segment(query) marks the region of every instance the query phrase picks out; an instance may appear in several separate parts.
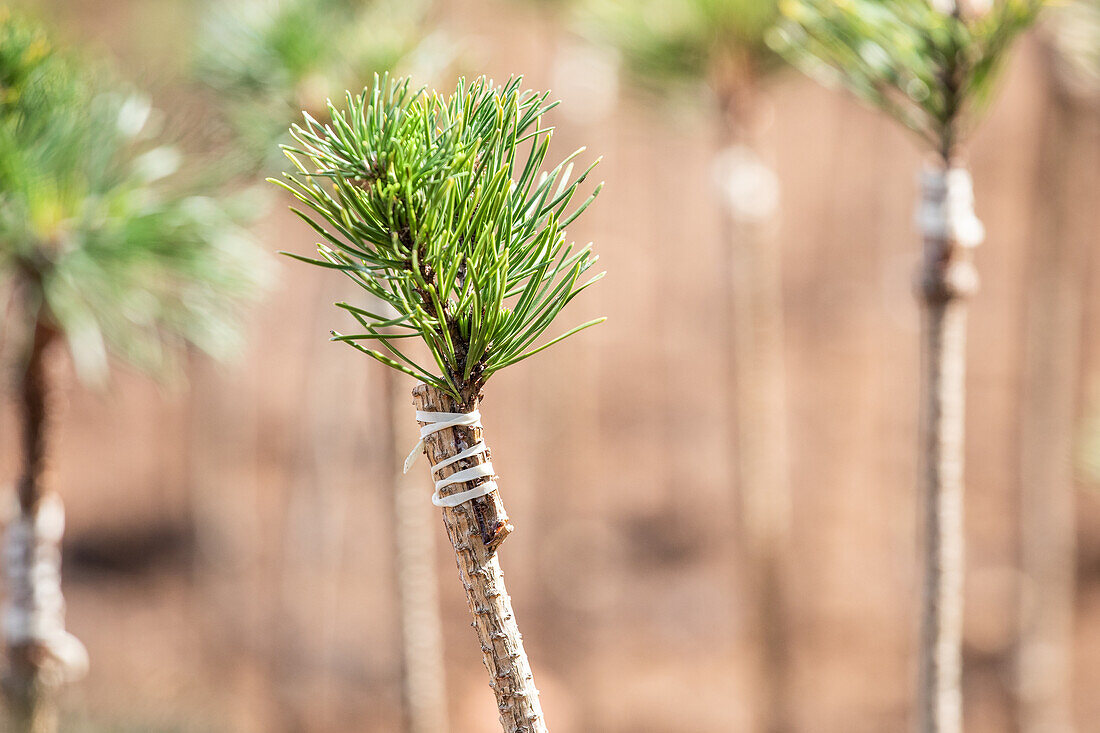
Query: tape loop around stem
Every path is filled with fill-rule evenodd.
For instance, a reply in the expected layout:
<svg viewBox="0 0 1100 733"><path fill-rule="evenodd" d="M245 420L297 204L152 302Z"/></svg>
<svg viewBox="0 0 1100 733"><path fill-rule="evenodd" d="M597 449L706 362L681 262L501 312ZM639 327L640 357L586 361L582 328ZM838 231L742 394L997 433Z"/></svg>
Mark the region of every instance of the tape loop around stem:
<svg viewBox="0 0 1100 733"><path fill-rule="evenodd" d="M491 478L495 475L491 461L486 461L472 467L460 470L447 477L436 480L432 501L435 506L452 508L466 502L489 494L498 488L497 483ZM481 427L480 411L476 409L467 413L416 411L416 419L422 423L420 439L404 462L404 473L408 472L424 449L426 438L433 434L452 427ZM441 461L432 467L432 475L443 468L462 460L487 453L488 448L483 440L455 455ZM441 488L486 477L490 479L470 489L445 496L440 495Z"/></svg>
<svg viewBox="0 0 1100 733"><path fill-rule="evenodd" d="M2 627L4 639L8 645L40 644L57 663L64 681L74 681L85 675L88 669L88 654L82 643L64 628L65 604L61 589L61 553L60 544L64 530L64 507L57 494L48 494L40 500L33 516L26 516L14 505L5 528L1 555L6 597L2 609Z"/></svg>
<svg viewBox="0 0 1100 733"><path fill-rule="evenodd" d="M964 247L975 247L984 240L985 230L975 213L972 181L969 172L963 168L946 169L928 166L922 171L920 179L922 198L916 213L916 222L923 236L938 239L949 239Z"/></svg>

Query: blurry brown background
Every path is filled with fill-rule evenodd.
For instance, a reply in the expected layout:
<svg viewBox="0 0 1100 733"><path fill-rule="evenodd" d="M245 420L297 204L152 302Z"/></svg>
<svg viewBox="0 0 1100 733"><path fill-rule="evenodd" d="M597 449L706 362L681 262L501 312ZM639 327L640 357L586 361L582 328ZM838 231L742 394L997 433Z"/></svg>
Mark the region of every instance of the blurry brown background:
<svg viewBox="0 0 1100 733"><path fill-rule="evenodd" d="M57 438L53 479L69 505L65 576L70 628L90 649L93 673L65 699L79 731L395 731L400 729L400 655L388 486L398 460L381 436L386 420L383 369L344 346L327 343L327 331L347 325L331 303L357 294L335 274L282 261L279 284L252 315L248 349L237 365L192 364L189 391L168 391L123 371L104 395L74 389ZM607 323L491 380L482 412L516 531L501 555L550 721L557 733L713 733L747 729L755 695L745 668L747 606L739 591L724 325L727 281L710 166L717 136L704 106L671 110L627 95L607 117L597 116L582 93L559 88L558 156L582 144L604 157L602 198L570 231L578 241L594 240L608 278L571 306L566 321L607 314ZM789 564L791 656L797 730L811 733L905 731L915 675L918 516L915 483L918 312L909 286L919 247L912 223L920 151L907 133L846 97L789 72L770 87L774 116L767 134L783 189L778 239L783 252L793 519ZM1022 405L1037 383L1025 370L1029 319L1043 303L1034 282L1053 236L1080 252L1065 286L1085 295L1064 357L1081 376L1075 420L1082 425L1100 381L1100 307L1095 250L1100 226L1100 114L1059 106L1040 42L1032 35L1012 58L999 98L970 149L979 213L989 233L977 256L983 283L971 318L967 469L966 701L969 732L1010 731ZM522 72L533 87L552 87L567 39L546 15L519 3L451 4L441 22L483 70L499 78ZM191 16L183 3L44 3L69 36L111 48L144 81L183 68ZM1075 689L1079 731L1100 729L1100 500L1079 469ZM437 546L452 731L493 731L496 715L440 523ZM256 230L269 249L309 250L313 235L279 203ZM3 475L13 476L15 434L11 405L3 405ZM185 93L163 84L156 101L163 108L189 104ZM397 450L416 441L411 403ZM425 467L420 466L425 512L433 512ZM400 377L401 407L413 383Z"/></svg>

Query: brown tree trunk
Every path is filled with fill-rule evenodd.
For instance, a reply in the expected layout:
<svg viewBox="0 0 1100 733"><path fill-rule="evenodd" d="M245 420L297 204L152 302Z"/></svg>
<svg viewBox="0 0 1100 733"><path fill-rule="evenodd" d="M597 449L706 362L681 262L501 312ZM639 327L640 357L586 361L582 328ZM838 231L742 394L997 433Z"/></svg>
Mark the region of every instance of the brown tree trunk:
<svg viewBox="0 0 1100 733"><path fill-rule="evenodd" d="M47 362L49 347L56 337L56 330L40 319L36 324L30 350L19 385L22 471L16 489L21 519L35 526L35 519L44 490L42 486L46 460L46 434L50 396ZM24 733L52 733L57 730L57 715L53 699L55 685L47 673L49 652L41 643L22 641L13 643L6 640L8 666L3 682L3 690L11 716L14 730Z"/></svg>
<svg viewBox="0 0 1100 733"><path fill-rule="evenodd" d="M448 733L447 705L442 630L437 593L437 576L435 563L434 508L425 498L423 482L414 480L396 469L405 455L400 455L396 439L398 419L407 419L407 410L395 396L401 388L395 371L383 370L383 389L388 428L384 453L395 468L391 474L395 535L395 571L398 593L402 643L403 685L402 692L406 733Z"/></svg>
<svg viewBox="0 0 1100 733"><path fill-rule="evenodd" d="M768 186L753 186L744 181L734 189L748 188L744 201L728 200L738 194L735 190L723 190L729 305L730 411L736 443L735 474L740 513L740 552L744 555L752 628L756 682L760 690L756 716L759 729L768 733L785 733L793 728L790 692L790 649L785 565L789 532L790 499L782 279L782 253L775 236L774 201L750 200ZM763 112L751 75L733 66L719 80L721 139L729 167L742 166L743 171L727 170L726 175L752 177L751 168L756 166L756 176L772 175L759 153Z"/></svg>
<svg viewBox="0 0 1100 733"><path fill-rule="evenodd" d="M483 654L483 658L497 702L503 733L547 733L537 691L496 553L496 548L511 529L497 492L441 511L453 550ZM474 427L452 427L437 432L425 439L425 453L433 466L482 441L482 429ZM476 402L467 410L461 410L452 397L428 385L421 384L412 392L416 410L432 412L464 412L476 409ZM442 468L437 475L441 478L490 460L486 454L480 454ZM445 496L469 489L487 479L476 479L470 482L445 487L440 493Z"/></svg>
<svg viewBox="0 0 1100 733"><path fill-rule="evenodd" d="M1015 702L1020 733L1071 733L1074 729L1072 703L1073 632L1076 554L1075 491L1073 472L1083 301L1087 259L1083 247L1089 236L1077 236L1064 225L1070 213L1093 203L1094 191L1080 184L1078 174L1089 175L1089 159L1078 161L1071 155L1081 138L1076 134L1075 111L1065 102L1051 104L1043 145L1038 186L1045 191L1029 269L1028 313L1026 335L1026 368L1020 439L1020 582L1018 604L1019 635L1015 661Z"/></svg>
<svg viewBox="0 0 1100 733"><path fill-rule="evenodd" d="M921 462L921 492L924 505L925 532L918 699L918 730L922 733L960 733L962 726L961 674L962 654L964 542L963 513L963 480L967 298L975 292L978 283L970 246L951 235L926 232L918 293L923 307ZM924 205L946 209L947 181L940 170L925 178Z"/></svg>

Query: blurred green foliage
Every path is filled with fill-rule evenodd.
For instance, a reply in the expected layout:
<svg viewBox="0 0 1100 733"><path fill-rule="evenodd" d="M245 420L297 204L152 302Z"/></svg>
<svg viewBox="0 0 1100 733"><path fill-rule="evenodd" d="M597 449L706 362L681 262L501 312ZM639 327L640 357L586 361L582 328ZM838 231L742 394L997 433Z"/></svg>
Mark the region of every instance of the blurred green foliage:
<svg viewBox="0 0 1100 733"><path fill-rule="evenodd" d="M188 342L214 355L225 356L238 345L238 308L255 294L266 271L264 261L236 221L242 216L227 201L195 194L184 181L179 151L156 138L153 110L146 98L108 80L108 73L87 60L58 52L40 27L0 9L0 293L21 299L28 328L41 318L66 336L79 376L94 383L107 376L108 350L139 367L159 373L172 366L178 346Z"/></svg>
<svg viewBox="0 0 1100 733"><path fill-rule="evenodd" d="M660 92L672 85L705 81L719 87L732 76L757 75L777 67L778 58L765 42L766 33L777 18L777 6L773 0L590 0L577 7L582 21L596 41L611 43L621 54L625 69L641 87Z"/></svg>
<svg viewBox="0 0 1100 733"><path fill-rule="evenodd" d="M989 102L996 74L1012 41L1033 22L1043 4L1041 0L989 0L968 4L921 0L779 0L782 19L769 36L769 43L809 74L824 81L843 83L860 97L889 114L921 135L935 149L950 157L958 143L964 114L977 112Z"/></svg>
<svg viewBox="0 0 1100 733"><path fill-rule="evenodd" d="M552 133L542 116L556 104L547 102L547 94L521 90L519 78L499 87L482 77L469 84L461 81L450 97L410 88L409 82L381 79L361 95L348 94L346 111L329 106L329 124L321 124L307 114L305 125L292 128L295 145L284 148L297 169L282 185L314 213L297 212L326 242L317 246L323 259L296 258L342 271L391 310L387 314L345 303L336 304L356 318L364 333L335 336L379 361L451 393L460 403L471 404L490 375L604 319L591 320L540 346L533 345L569 301L602 275L579 281L596 260L589 245L578 249L566 242L564 229L593 201L600 187L571 211L570 202L595 163L575 178L571 169L580 149L547 172L542 171ZM419 337L427 347L435 366L420 362L401 344ZM362 345L374 341L386 349L389 355Z"/></svg>
<svg viewBox="0 0 1100 733"><path fill-rule="evenodd" d="M1086 99L1100 100L1100 0L1070 0L1056 5L1048 15L1050 36L1056 55L1056 70L1070 92Z"/></svg>
<svg viewBox="0 0 1100 733"><path fill-rule="evenodd" d="M425 66L439 65L426 58L432 54L447 55L447 44L427 32L428 0L247 0L234 3L213 2L208 6L200 36L196 66L197 75L221 94L237 140L237 155L243 154L245 169L278 165L282 160L273 143L283 138L289 124L303 109L323 117L328 98L341 98L345 89L361 89L377 73L394 70L404 63L415 65L415 57L421 57Z"/></svg>

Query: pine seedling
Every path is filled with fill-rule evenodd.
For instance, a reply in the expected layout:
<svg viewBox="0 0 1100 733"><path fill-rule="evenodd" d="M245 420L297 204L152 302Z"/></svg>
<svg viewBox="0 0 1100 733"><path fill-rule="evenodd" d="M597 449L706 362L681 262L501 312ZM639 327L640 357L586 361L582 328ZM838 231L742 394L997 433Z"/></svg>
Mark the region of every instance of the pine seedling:
<svg viewBox="0 0 1100 733"><path fill-rule="evenodd" d="M248 0L244 3L212 3L206 13L198 50L197 75L218 93L221 110L232 133L236 169L253 172L285 163L276 143L289 140L285 121L303 109L321 121L327 120L326 100L349 88L360 88L376 74L401 68L432 71L451 62L450 45L439 31L431 30L428 0ZM431 512L421 502L420 487L395 469L378 478L378 489L392 494L395 532L394 561L402 642L402 696L406 733L447 733L447 709L442 630L437 593L435 540ZM379 445L397 447L398 426L408 417L388 408L378 439ZM383 371L381 389L385 405L399 402L398 376L391 370Z"/></svg>
<svg viewBox="0 0 1100 733"><path fill-rule="evenodd" d="M728 279L727 350L731 388L728 411L735 439L735 479L740 511L740 549L749 572L750 632L760 693L756 716L761 730L779 731L791 728L788 615L783 566L789 529L790 497L786 411L786 374L783 341L782 251L775 237L780 185L769 164L765 130L769 107L767 85L785 62L766 43L767 33L779 15L775 1L747 0L589 0L577 4L586 35L617 50L627 79L656 100L674 100L678 109L688 100L705 99L718 126L720 145L713 158L712 172L722 206L723 277Z"/></svg>
<svg viewBox="0 0 1100 733"><path fill-rule="evenodd" d="M55 387L49 366L54 348L64 342L82 381L100 385L107 375L109 353L139 367L160 373L173 372L179 347L189 343L213 354L228 354L237 342L237 309L254 294L265 269L262 258L234 222L232 210L212 199L192 194L174 184L180 154L148 133L149 105L140 95L105 82L95 68L57 51L40 28L3 10L0 20L0 288L13 316L4 320L9 343L18 347L16 393L22 428L21 472L16 489L18 508L5 529L3 566L6 585L3 634L9 657L4 691L19 730L48 731L56 727L53 692L87 665L81 644L64 630L64 604L60 588L60 542L64 519L60 499L44 485L48 424Z"/></svg>
<svg viewBox="0 0 1100 733"><path fill-rule="evenodd" d="M1032 23L1040 8L1041 0L1001 0L967 4L937 0L852 0L841 4L822 0L780 0L784 19L773 32L771 43L815 78L842 83L863 99L914 131L937 157L922 174L922 199L916 216L925 244L917 291L924 314L921 450L922 471L921 486L925 507L924 570L918 696L918 729L924 733L958 733L962 725L961 665L963 568L963 454L967 299L975 293L979 281L972 260L974 247L985 237L982 225L974 214L972 185L962 158L961 143L992 95L995 77L1013 40Z"/></svg>
<svg viewBox="0 0 1100 733"><path fill-rule="evenodd" d="M435 66L447 56L449 45L428 30L428 0L248 0L235 3L212 2L205 13L196 54L196 75L228 102L222 108L234 133L240 168L253 171L266 165L278 169L283 160L272 141L283 141L287 133L284 121L303 109L322 119L327 98L341 96L344 89L357 88L376 73L393 70L400 66Z"/></svg>
<svg viewBox="0 0 1100 733"><path fill-rule="evenodd" d="M575 177L572 164L583 148L549 170L544 170L552 129L543 125L543 115L553 107L546 94L522 90L518 77L500 86L484 78L459 82L454 93L446 97L384 77L359 95L348 94L345 110L329 107L330 124L322 125L307 114L303 125L293 127L294 144L285 149L295 168L283 184L307 209L297 212L320 235L319 258L293 257L320 266L344 272L386 309L338 303L359 325L358 333L331 335L386 366L422 380L413 393L422 439L410 459L423 449L431 462L436 491L432 501L441 508L506 733L547 731L496 551L512 529L502 503L481 429L479 403L485 382L495 374L604 319L590 320L546 341L540 338L570 301L601 276L586 276L596 259L590 248L566 244L565 228L591 204L600 186L576 206L572 201L592 167Z"/></svg>
<svg viewBox="0 0 1100 733"><path fill-rule="evenodd" d="M1017 636L1014 646L1013 718L1020 733L1074 730L1074 671L1077 550L1077 480L1074 449L1081 425L1077 422L1081 385L1081 341L1093 231L1078 224L1097 194L1082 178L1096 173L1095 161L1079 154L1090 138L1092 120L1100 106L1100 0L1076 0L1051 7L1040 25L1048 90L1035 110L1041 113L1036 178L1044 192L1033 204L1035 227L1029 243L1025 300L1026 328L1020 406L1018 528Z"/></svg>

